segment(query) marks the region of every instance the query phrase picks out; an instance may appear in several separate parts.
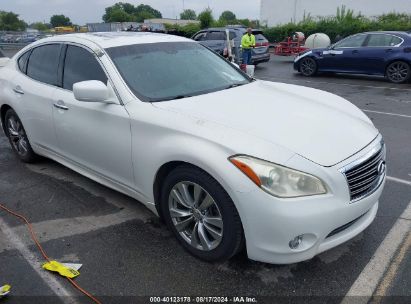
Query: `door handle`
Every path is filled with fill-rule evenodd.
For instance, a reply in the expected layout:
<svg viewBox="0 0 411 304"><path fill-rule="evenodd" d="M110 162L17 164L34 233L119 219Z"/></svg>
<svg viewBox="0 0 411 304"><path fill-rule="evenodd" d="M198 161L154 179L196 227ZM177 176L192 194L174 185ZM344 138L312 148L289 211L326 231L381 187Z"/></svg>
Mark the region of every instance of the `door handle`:
<svg viewBox="0 0 411 304"><path fill-rule="evenodd" d="M393 49L387 49L386 52L388 53L393 51Z"/></svg>
<svg viewBox="0 0 411 304"><path fill-rule="evenodd" d="M69 109L62 100L57 101L55 104L54 102L54 107L62 110L69 110Z"/></svg>
<svg viewBox="0 0 411 304"><path fill-rule="evenodd" d="M352 53L354 54L358 54L360 52L357 50L353 50Z"/></svg>
<svg viewBox="0 0 411 304"><path fill-rule="evenodd" d="M13 88L13 91L17 94L24 95L24 92L20 86L15 86L17 87Z"/></svg>

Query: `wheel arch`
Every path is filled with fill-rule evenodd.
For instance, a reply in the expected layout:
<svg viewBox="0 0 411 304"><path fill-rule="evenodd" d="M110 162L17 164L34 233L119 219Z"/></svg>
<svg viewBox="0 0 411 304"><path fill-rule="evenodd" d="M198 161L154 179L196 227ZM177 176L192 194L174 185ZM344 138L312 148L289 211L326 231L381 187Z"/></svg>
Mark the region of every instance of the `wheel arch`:
<svg viewBox="0 0 411 304"><path fill-rule="evenodd" d="M153 194L155 207L160 218L163 219L163 215L160 208L159 209L159 204L161 197L161 189L166 177L167 177L169 173L173 171L176 168L183 165L190 165L198 168L198 167L192 164L182 161L169 161L161 166L157 171L155 175L153 186Z"/></svg>
<svg viewBox="0 0 411 304"><path fill-rule="evenodd" d="M160 204L161 198L161 192L162 186L167 176L174 170L178 167L183 166L190 166L204 172L210 176L217 181L232 200L235 206L241 217L242 211L236 203L236 199L233 195L233 192L224 181L224 177L220 176L215 176L216 172L208 170L204 167L198 164L195 164L192 162L184 160L171 160L161 165L158 169L155 175L152 187L154 201L155 207L160 218L163 218L163 214L161 214Z"/></svg>
<svg viewBox="0 0 411 304"><path fill-rule="evenodd" d="M316 72L320 72L320 66L318 62L319 57L314 54L309 54L300 59L297 63L298 72L302 73L301 72L301 62L306 59L311 59L315 62L316 66Z"/></svg>
<svg viewBox="0 0 411 304"><path fill-rule="evenodd" d="M5 123L5 119L6 113L9 109L13 109L12 107L7 104L3 104L0 108L0 120L2 127L3 130L6 135Z"/></svg>
<svg viewBox="0 0 411 304"><path fill-rule="evenodd" d="M397 58L392 58L388 60L385 64L384 69L384 75L386 76L388 66L394 62L399 61L401 61L406 62L411 68L411 59L403 58L404 57L401 57Z"/></svg>

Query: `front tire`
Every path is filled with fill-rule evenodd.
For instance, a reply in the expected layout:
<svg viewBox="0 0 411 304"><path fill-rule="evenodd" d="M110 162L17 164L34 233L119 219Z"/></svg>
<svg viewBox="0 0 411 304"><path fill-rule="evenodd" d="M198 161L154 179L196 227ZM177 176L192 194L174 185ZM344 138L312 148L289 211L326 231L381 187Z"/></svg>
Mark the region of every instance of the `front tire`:
<svg viewBox="0 0 411 304"><path fill-rule="evenodd" d="M244 241L243 231L240 218L232 200L219 183L207 173L195 167L187 165L183 165L172 171L166 178L162 188L161 203L160 208L167 224L183 247L194 256L206 261L223 261L229 259L242 249Z"/></svg>
<svg viewBox="0 0 411 304"><path fill-rule="evenodd" d="M8 138L13 150L22 161L27 163L31 163L35 161L37 157L31 146L24 128L22 123L15 111L9 108L5 115L5 132Z"/></svg>
<svg viewBox="0 0 411 304"><path fill-rule="evenodd" d="M300 66L300 73L303 75L308 77L313 76L317 73L317 69L318 67L316 62L313 58L309 57L304 57L306 58L301 59Z"/></svg>
<svg viewBox="0 0 411 304"><path fill-rule="evenodd" d="M409 64L403 61L396 61L394 62L393 62L389 65L388 66L386 70L386 76L387 78L390 82L399 84L404 83L410 80L411 76L411 68Z"/></svg>

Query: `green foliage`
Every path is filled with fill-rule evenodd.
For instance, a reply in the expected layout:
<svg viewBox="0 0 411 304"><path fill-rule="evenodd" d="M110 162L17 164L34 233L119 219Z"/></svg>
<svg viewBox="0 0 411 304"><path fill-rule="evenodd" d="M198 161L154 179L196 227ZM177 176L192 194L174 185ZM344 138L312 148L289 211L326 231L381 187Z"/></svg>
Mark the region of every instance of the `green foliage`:
<svg viewBox="0 0 411 304"><path fill-rule="evenodd" d="M19 19L17 14L10 12L0 11L0 30L5 31L20 31L24 30L28 26L27 25L24 21Z"/></svg>
<svg viewBox="0 0 411 304"><path fill-rule="evenodd" d="M105 9L105 13L102 18L104 22L126 22L131 21L140 22L144 22L145 19L158 18L162 18L161 12L155 9L148 5L142 4L135 6L129 3L119 2Z"/></svg>
<svg viewBox="0 0 411 304"><path fill-rule="evenodd" d="M214 24L214 18L212 12L213 11L209 8L208 8L204 10L198 15L198 21L199 19L201 28L207 28Z"/></svg>
<svg viewBox="0 0 411 304"><path fill-rule="evenodd" d="M236 16L233 12L229 11L225 11L220 15L219 20L228 23L226 24L232 23L236 21Z"/></svg>
<svg viewBox="0 0 411 304"><path fill-rule="evenodd" d="M366 18L360 14L356 14L353 10L347 9L344 5L343 7L338 8L335 16L331 17L313 17L309 14L304 16L303 20L298 23L288 23L269 28L264 28L264 34L270 42L277 42L281 41L295 32L303 32L307 37L312 34L321 32L327 34L333 42L337 36L344 37L360 32L386 30L401 31L411 31L411 15L394 13L387 14L372 18Z"/></svg>
<svg viewBox="0 0 411 304"><path fill-rule="evenodd" d="M185 20L196 20L197 18L196 12L194 10L190 9L186 9L181 13L180 14L180 19Z"/></svg>
<svg viewBox="0 0 411 304"><path fill-rule="evenodd" d="M171 34L177 35L185 37L190 38L196 33L201 30L201 28L199 24L189 24L184 26L178 25L165 24L167 32Z"/></svg>
<svg viewBox="0 0 411 304"><path fill-rule="evenodd" d="M142 22L145 20L143 19L158 18L162 18L162 16L161 12L155 9L148 5L140 4L135 9L134 14L137 22Z"/></svg>
<svg viewBox="0 0 411 304"><path fill-rule="evenodd" d="M72 25L70 18L69 18L64 15L53 15L50 19L50 24L53 26L51 27L68 26Z"/></svg>
<svg viewBox="0 0 411 304"><path fill-rule="evenodd" d="M29 25L30 28L35 29L39 31L45 31L49 30L49 26L51 26L42 22L36 22Z"/></svg>

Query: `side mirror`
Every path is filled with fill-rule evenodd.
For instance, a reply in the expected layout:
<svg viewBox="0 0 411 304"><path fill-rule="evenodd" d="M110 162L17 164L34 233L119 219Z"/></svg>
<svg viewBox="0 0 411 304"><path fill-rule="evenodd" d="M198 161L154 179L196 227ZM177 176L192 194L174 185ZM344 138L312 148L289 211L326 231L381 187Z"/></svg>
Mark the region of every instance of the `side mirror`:
<svg viewBox="0 0 411 304"><path fill-rule="evenodd" d="M108 101L109 95L109 91L107 87L103 82L95 80L86 81L78 82L73 85L73 93L75 98L80 101L89 102L104 102Z"/></svg>

